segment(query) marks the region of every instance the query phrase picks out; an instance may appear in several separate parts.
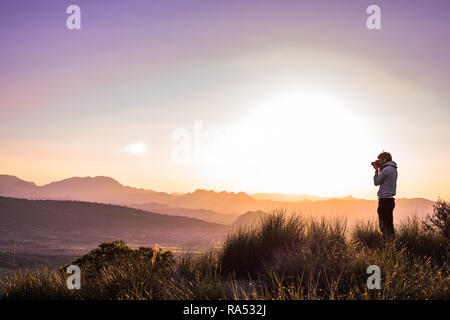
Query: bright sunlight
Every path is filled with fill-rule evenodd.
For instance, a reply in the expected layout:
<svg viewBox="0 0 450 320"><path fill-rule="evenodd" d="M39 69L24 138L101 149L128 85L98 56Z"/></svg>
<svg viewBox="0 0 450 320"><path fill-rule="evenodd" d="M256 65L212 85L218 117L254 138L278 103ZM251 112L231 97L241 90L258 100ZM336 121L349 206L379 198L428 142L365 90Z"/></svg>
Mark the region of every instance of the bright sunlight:
<svg viewBox="0 0 450 320"><path fill-rule="evenodd" d="M253 184L249 189L293 193L306 191L319 194L333 194L337 191L350 192L362 175L370 171L364 166L373 156L374 142L369 132L368 124L358 115L353 112L347 102L320 92L292 91L278 95L254 108L248 117L226 131L225 135L217 135L210 145L208 173L218 179L230 182L235 179L237 183L245 181ZM222 169L217 171L217 165Z"/></svg>

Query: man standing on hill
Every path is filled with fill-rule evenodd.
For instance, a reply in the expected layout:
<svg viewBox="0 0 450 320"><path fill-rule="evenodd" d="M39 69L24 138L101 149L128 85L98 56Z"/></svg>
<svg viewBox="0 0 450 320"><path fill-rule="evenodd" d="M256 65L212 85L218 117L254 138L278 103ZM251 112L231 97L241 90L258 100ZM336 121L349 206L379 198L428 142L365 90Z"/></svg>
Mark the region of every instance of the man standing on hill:
<svg viewBox="0 0 450 320"><path fill-rule="evenodd" d="M394 237L395 234L393 222L393 212L395 205L395 201L394 197L396 193L396 187L398 174L397 171L397 166L396 162L392 161L392 157L390 153L384 151L378 155L378 160L371 163L375 169L374 182L375 186L380 186L377 194L378 198L378 206L377 213L378 211L380 229L384 237Z"/></svg>

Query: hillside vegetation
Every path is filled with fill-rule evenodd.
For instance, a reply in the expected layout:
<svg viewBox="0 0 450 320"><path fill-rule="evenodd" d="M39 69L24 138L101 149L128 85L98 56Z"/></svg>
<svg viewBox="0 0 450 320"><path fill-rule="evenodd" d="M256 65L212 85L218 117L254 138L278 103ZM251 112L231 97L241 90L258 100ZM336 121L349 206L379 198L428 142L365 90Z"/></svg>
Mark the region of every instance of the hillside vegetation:
<svg viewBox="0 0 450 320"><path fill-rule="evenodd" d="M45 254L57 254L79 252L85 253L103 242L110 242L116 239L121 239L133 245L156 243L166 246L184 246L189 245L207 248L217 241L223 239L227 232L228 226L204 221L199 219L177 216L170 216L122 206L78 201L32 200L0 197L0 252L11 251L13 245L16 240L18 252Z"/></svg>
<svg viewBox="0 0 450 320"><path fill-rule="evenodd" d="M397 226L395 240L384 240L373 223L361 222L349 231L342 220L331 221L308 219L297 216L287 216L282 212L275 212L263 218L258 226L250 229L238 229L229 234L221 247L199 254L185 254L175 258L171 252L150 248L130 249L121 241L101 244L98 248L72 262L82 268L81 290L69 290L66 286L65 266L56 271L21 272L0 283L0 299L7 299L449 299L449 262L448 203L438 201L433 215L422 221L410 219ZM366 285L368 275L365 270L372 264L380 267L382 280L380 289L369 290Z"/></svg>

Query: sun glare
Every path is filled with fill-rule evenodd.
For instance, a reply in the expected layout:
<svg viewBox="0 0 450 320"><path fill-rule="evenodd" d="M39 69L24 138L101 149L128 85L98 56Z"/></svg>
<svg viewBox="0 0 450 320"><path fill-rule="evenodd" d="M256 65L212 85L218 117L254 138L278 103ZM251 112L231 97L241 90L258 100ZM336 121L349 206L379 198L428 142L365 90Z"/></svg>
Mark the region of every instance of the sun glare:
<svg viewBox="0 0 450 320"><path fill-rule="evenodd" d="M123 150L124 152L129 153L136 155L144 155L148 150L147 144L145 142L141 141L138 141L136 142L124 147Z"/></svg>
<svg viewBox="0 0 450 320"><path fill-rule="evenodd" d="M209 173L216 178L219 173L222 180L236 179L236 188L262 191L295 193L302 192L321 194L350 191L355 186L347 173L347 182L343 173L347 171L357 180L358 170L366 170L365 166L372 155L374 143L366 123L343 101L320 92L292 92L279 95L257 106L250 115L229 130L226 135L226 139L219 142L214 148L222 169L218 170L213 164Z"/></svg>

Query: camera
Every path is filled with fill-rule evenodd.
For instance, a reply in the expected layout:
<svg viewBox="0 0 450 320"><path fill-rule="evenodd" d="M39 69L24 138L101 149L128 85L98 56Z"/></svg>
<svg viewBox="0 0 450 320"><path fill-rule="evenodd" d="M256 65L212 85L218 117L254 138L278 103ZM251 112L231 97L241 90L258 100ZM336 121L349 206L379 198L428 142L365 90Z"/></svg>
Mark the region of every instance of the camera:
<svg viewBox="0 0 450 320"><path fill-rule="evenodd" d="M371 161L372 166L374 166L376 168L380 168L381 166L381 161L378 159L376 160L372 162Z"/></svg>

